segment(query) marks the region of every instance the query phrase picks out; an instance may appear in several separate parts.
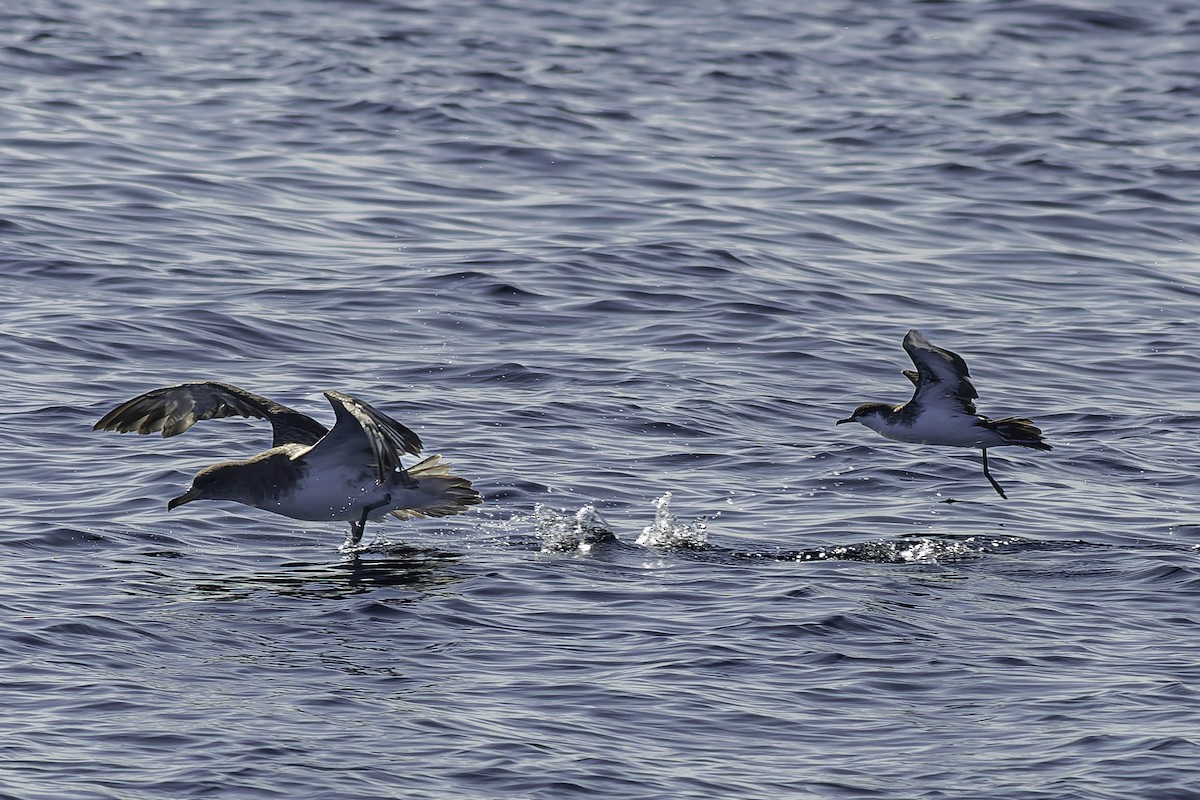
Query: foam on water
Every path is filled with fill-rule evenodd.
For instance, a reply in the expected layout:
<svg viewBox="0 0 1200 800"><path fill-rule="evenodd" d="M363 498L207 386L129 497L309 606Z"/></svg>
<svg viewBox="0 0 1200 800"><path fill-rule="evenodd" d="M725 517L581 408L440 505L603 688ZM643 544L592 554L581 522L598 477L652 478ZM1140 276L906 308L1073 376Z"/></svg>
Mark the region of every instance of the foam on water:
<svg viewBox="0 0 1200 800"><path fill-rule="evenodd" d="M883 563L912 563L935 564L979 555L986 549L973 542L927 538L918 538L911 540L888 541L821 547L799 553L794 557L798 561L808 561L833 559L840 560L873 561Z"/></svg>

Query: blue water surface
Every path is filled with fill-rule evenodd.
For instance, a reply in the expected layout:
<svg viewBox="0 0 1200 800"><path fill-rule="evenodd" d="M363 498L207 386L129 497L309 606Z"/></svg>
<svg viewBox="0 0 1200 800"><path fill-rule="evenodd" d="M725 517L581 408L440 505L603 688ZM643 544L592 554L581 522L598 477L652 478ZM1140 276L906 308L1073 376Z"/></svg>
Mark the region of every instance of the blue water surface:
<svg viewBox="0 0 1200 800"><path fill-rule="evenodd" d="M300 0L96 3L34 0L0 11L0 360L6 386L0 421L0 633L3 643L0 797L27 800L502 798L837 798L1103 800L1196 798L1200 777L1200 520L1196 513L1200 156L1200 7L1164 0L1092 3L1009 0L767 2ZM213 420L171 440L90 430L112 406L151 388L198 378L230 382L330 421L322 390L345 390L410 425L484 494L486 504L460 517L372 525L364 554L339 553L344 525L301 522L218 501L165 510L198 468L269 446L261 420ZM901 338L912 327L968 360L983 414L1032 416L1056 449L988 453L1008 501L991 491L973 451L895 443L838 421L862 401L907 399Z"/></svg>

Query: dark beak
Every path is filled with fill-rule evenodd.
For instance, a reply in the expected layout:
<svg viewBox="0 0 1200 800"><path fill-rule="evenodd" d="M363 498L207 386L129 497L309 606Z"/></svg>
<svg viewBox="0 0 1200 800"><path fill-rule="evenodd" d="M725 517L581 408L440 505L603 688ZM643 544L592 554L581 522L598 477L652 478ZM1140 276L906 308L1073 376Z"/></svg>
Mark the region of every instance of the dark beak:
<svg viewBox="0 0 1200 800"><path fill-rule="evenodd" d="M187 492L168 501L166 510L170 511L181 505L185 504L194 500L200 499L200 495L195 488L190 488Z"/></svg>
<svg viewBox="0 0 1200 800"><path fill-rule="evenodd" d="M835 423L838 425L848 423L856 422L858 420L854 417L850 417L845 419L839 420Z"/></svg>

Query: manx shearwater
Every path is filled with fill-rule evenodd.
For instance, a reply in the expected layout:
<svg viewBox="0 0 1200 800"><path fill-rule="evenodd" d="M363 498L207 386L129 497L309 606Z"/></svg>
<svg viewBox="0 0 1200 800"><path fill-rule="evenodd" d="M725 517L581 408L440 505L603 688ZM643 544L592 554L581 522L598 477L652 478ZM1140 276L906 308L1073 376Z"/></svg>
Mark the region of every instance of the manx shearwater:
<svg viewBox="0 0 1200 800"><path fill-rule="evenodd" d="M838 420L837 424L858 422L889 439L906 442L982 449L983 474L1002 498L1008 497L988 469L987 449L991 447L1017 446L1046 451L1053 449L1042 439L1042 432L1027 418L1008 417L994 420L977 413L974 401L979 395L970 380L967 365L960 355L933 345L918 330L910 330L904 338L903 345L917 369L901 371L916 386L912 399L898 406L877 402L861 404L847 419Z"/></svg>
<svg viewBox="0 0 1200 800"><path fill-rule="evenodd" d="M232 385L210 381L199 381L151 390L116 407L96 423L93 429L146 434L161 431L163 438L183 433L200 420L237 416L267 419L273 427L273 447L247 459L222 462L198 471L187 491L167 502L168 511L195 500L230 500L296 519L312 521L348 520L351 531L345 545L352 547L360 542L368 519L377 520L389 513L399 518L450 516L483 501L467 479L451 474L449 465L436 454L406 468L401 465L402 454L420 455L422 443L416 433L361 400L333 390L324 393L336 413L332 431L305 414Z"/></svg>

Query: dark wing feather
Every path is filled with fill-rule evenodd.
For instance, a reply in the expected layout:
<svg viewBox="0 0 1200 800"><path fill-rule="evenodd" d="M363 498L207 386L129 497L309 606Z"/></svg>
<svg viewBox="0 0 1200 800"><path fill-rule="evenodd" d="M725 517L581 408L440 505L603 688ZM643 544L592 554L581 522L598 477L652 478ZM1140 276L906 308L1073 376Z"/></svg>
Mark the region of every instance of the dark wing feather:
<svg viewBox="0 0 1200 800"><path fill-rule="evenodd" d="M905 374L917 385L912 399L920 404L937 405L951 399L967 413L973 415L977 414L973 400L979 396L970 379L967 365L959 355L931 344L926 337L916 330L909 330L903 341L903 345L917 369L916 381L911 375Z"/></svg>
<svg viewBox="0 0 1200 800"><path fill-rule="evenodd" d="M275 402L228 384L208 381L196 381L152 390L119 405L98 421L92 429L145 434L161 431L164 438L183 433L199 421L234 416L268 419L273 427L273 446L292 443L310 445L321 439L328 432L325 427L306 415Z"/></svg>
<svg viewBox="0 0 1200 800"><path fill-rule="evenodd" d="M422 443L417 434L405 426L367 404L348 395L334 391L326 391L325 395L334 409L336 415L334 428L317 447L340 447L352 446L356 440L365 440L361 443L370 449L378 474L378 481L382 484L386 479L387 474L401 469L401 453L420 455Z"/></svg>

